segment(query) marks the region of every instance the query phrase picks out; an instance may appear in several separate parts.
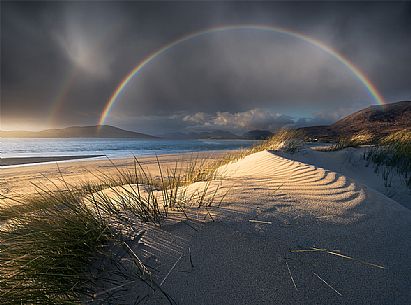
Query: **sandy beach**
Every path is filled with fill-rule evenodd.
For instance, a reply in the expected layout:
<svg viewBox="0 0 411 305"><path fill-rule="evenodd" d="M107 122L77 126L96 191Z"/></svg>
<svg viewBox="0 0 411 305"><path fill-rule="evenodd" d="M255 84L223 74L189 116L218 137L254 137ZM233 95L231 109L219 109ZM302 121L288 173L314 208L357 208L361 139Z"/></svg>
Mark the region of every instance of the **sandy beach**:
<svg viewBox="0 0 411 305"><path fill-rule="evenodd" d="M134 161L133 157L109 160L104 157L100 157L96 160L85 159L77 160L71 156L63 162L58 162L55 157L42 157L40 163L34 164L26 164L29 163L36 163L30 158L12 158L15 159L23 159L18 166L5 166L0 169L0 193L9 196L13 195L22 196L29 196L36 193L36 185L44 185L53 189L52 183L61 184L61 177L63 176L65 181L72 185L78 185L85 182L101 182L102 177L106 176L118 175L118 170L134 170ZM218 152L187 153L177 154L167 154L158 156L159 160L164 168L174 168L177 161L182 167L185 161L199 157L211 160L220 156L225 152ZM138 160L147 170L155 175L158 173L158 166L156 156L138 157Z"/></svg>
<svg viewBox="0 0 411 305"><path fill-rule="evenodd" d="M167 222L161 229L147 225L143 239L132 246L150 268L153 277L170 299L180 304L406 304L411 297L411 230L411 211L375 189L352 178L316 165L310 164L285 158L277 152L261 151L219 168L220 178L212 182L219 185L219 195L229 192L221 206L210 209L214 219L196 219L194 210L189 225L183 222ZM106 297L105 302L123 304L143 298L143 304L165 304L169 302L160 290L152 291L143 283L135 281L126 285L125 292ZM309 152L293 155L296 159Z"/></svg>
<svg viewBox="0 0 411 305"><path fill-rule="evenodd" d="M64 156L42 157L28 157L6 158L0 158L0 166L2 167L20 165L30 165L36 163L46 163L62 161L74 160L83 159L102 157L104 156L102 155L79 155L77 156Z"/></svg>
<svg viewBox="0 0 411 305"><path fill-rule="evenodd" d="M161 228L147 224L141 225L145 233L141 240L130 245L151 271L152 277L169 297L178 304L406 304L411 297L411 211L406 207L410 198L409 190L399 187L388 193L386 188L381 188L381 179L372 169L359 166L361 150L333 152L320 152L306 149L294 154L272 151L258 152L219 168L217 179L212 182L211 187L218 185L217 199L227 194L220 207L213 207L208 210L214 219L199 217L195 209L189 210L190 220L183 221L167 220ZM96 173L103 172L108 175L115 175L117 171L109 160L83 160L58 163L59 171L56 164L42 164L5 168L1 169L1 192L6 195L15 194L29 195L36 191L32 183L49 185L53 182L58 183L61 174L71 184L98 179ZM167 304L168 300L159 289L153 291L140 281L133 281L124 286L121 293L107 295L103 292L114 288L105 282L98 303L129 304L144 297L143 304ZM186 159L191 155L164 155L159 157L163 166L173 167L176 161ZM139 158L143 166L153 173L157 171L156 157ZM120 170L133 167L133 159L117 159L113 161ZM112 277L115 272L109 266L100 277ZM202 187L201 181L187 187L192 190ZM203 153L203 157L216 158L220 154ZM386 194L395 194L389 198Z"/></svg>
<svg viewBox="0 0 411 305"><path fill-rule="evenodd" d="M0 1L1 18L0 137L0 305L40 304L129 305L411 305L411 64L411 5L411 1L82 1L14 1Z"/></svg>

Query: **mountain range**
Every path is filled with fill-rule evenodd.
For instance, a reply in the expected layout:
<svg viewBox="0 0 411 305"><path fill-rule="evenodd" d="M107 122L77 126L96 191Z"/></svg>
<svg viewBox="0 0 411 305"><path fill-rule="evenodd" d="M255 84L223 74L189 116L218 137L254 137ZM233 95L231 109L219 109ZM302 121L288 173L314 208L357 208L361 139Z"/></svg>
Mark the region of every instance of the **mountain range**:
<svg viewBox="0 0 411 305"><path fill-rule="evenodd" d="M221 130L212 130L210 131L188 132L189 133L178 132L162 134L160 137L162 138L173 139L243 139L243 137L235 134L229 131Z"/></svg>
<svg viewBox="0 0 411 305"><path fill-rule="evenodd" d="M350 137L356 134L365 132L376 138L380 138L396 131L407 129L411 129L411 101L402 101L383 105L374 105L353 113L339 120L333 124L326 126L315 126L300 128L308 139L315 139L323 141L334 141L340 137Z"/></svg>
<svg viewBox="0 0 411 305"><path fill-rule="evenodd" d="M308 140L329 141L334 141L343 136L348 137L361 132L366 132L378 138L399 130L407 129L411 129L411 101L401 101L395 103L371 106L351 114L330 125L324 126L314 126L299 128L305 135ZM51 129L40 131L0 131L0 137L5 138L115 138L158 139L158 138L177 139L242 139L261 140L270 137L273 133L267 130L255 130L249 131L240 136L229 131L221 130L206 131L183 133L170 133L164 134L159 137L137 132L124 130L113 126L105 125L99 126L75 126L59 129Z"/></svg>
<svg viewBox="0 0 411 305"><path fill-rule="evenodd" d="M127 131L119 128L107 125L103 125L99 126L75 126L59 129L49 129L41 131L0 131L0 137L7 138L128 138L149 139L153 139L158 138L153 136L141 133L131 131Z"/></svg>

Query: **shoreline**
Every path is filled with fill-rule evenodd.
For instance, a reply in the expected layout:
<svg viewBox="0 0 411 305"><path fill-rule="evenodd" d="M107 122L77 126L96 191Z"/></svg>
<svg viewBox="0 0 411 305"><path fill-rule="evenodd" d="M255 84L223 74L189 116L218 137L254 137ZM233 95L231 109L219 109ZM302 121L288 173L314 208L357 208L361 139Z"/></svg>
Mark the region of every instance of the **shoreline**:
<svg viewBox="0 0 411 305"><path fill-rule="evenodd" d="M77 160L95 158L100 157L104 157L104 155L74 155L72 156L49 156L39 157L18 157L4 158L0 158L0 168L8 168L14 166L31 165L38 164L42 164L50 162L64 161Z"/></svg>
<svg viewBox="0 0 411 305"><path fill-rule="evenodd" d="M393 300L392 293L398 293L394 303L403 305L409 298L410 279L408 275L411 259L411 212L383 194L357 181L340 173L329 170L331 164L346 167L350 164L354 172L364 172L357 163L347 163L345 157L351 155L350 150L331 152L302 152L291 155L298 160L283 157L277 152L265 150L251 154L237 161L223 165L219 172L225 174L211 184L195 182L183 191L190 198L205 187L211 191L218 186L215 194L207 193L214 198L224 198L207 207L210 221L200 217L195 206L187 209L190 223L183 223L186 219L173 218L160 228L149 224L137 228L144 236L126 244L144 265L152 267L153 278L161 282L162 289L184 304L196 304L200 298L205 304L226 303L228 295L219 291L231 291L230 278L242 279L235 285L246 292L236 303L256 303L280 303L297 304L320 304L329 302L339 303L342 295L354 303L368 300L374 304L386 304ZM0 178L0 193L23 202L28 195L35 194L35 185L54 191L55 185L74 185L83 181L98 182L100 172L109 178L118 175L118 170L133 169L133 159L117 159L112 163L108 160L65 162L57 172L52 164L4 170ZM98 279L110 278L118 265L104 265L104 256L94 261L104 267L93 287L105 303L118 303L120 299L117 294L106 296L106 291L110 292L128 279L107 283ZM158 175L158 158L165 170L176 168L176 162L184 159L181 154L145 157L139 160L144 169L154 176ZM146 291L145 283L137 281L125 290L125 303L131 303ZM164 296L156 289L147 301L147 305L165 303ZM222 279L218 284L218 293L214 293L216 283L209 274ZM134 271L134 265L124 265L125 271ZM15 204L4 201L6 210ZM116 192L106 194L117 201ZM373 178L375 174L370 167L367 175ZM218 158L218 153L210 153L207 157ZM18 197L12 190L18 191L26 196ZM262 287L268 287L260 294L254 295ZM107 248L108 253L115 253L116 248ZM302 299L296 289L308 297ZM194 283L188 291L187 283ZM330 164L320 164L327 159ZM333 285L329 287L322 278ZM307 158L303 162L297 158ZM213 292L211 301L209 291Z"/></svg>
<svg viewBox="0 0 411 305"><path fill-rule="evenodd" d="M171 156L202 155L214 154L223 155L224 153L236 151L240 149L221 149L219 150L209 150L193 151L173 152L157 154L153 153L154 154L130 155L122 155L107 157L108 156L103 154L95 155L84 155L62 156L44 156L16 157L12 157L0 158L0 169L10 169L16 167L26 166L45 165L56 162L67 162L74 161L72 162L87 161L99 161L103 160L102 157L112 160L128 160L136 158L141 159L152 158L158 156Z"/></svg>
<svg viewBox="0 0 411 305"><path fill-rule="evenodd" d="M100 157L92 158L82 158L80 159L73 159L62 161L56 161L5 166L0 166L0 194L11 196L30 196L36 193L36 185L45 187L54 188L53 183L60 184L62 174L66 182L72 185L77 185L85 182L96 183L100 183L103 176L107 177L119 175L119 170L129 170L134 168L134 156L109 159ZM207 151L186 153L154 155L137 156L138 160L147 170L155 175L158 170L157 156L163 168L174 168L178 162L181 166L193 158L200 157L209 160L218 158L228 151ZM0 207L2 201L0 196Z"/></svg>

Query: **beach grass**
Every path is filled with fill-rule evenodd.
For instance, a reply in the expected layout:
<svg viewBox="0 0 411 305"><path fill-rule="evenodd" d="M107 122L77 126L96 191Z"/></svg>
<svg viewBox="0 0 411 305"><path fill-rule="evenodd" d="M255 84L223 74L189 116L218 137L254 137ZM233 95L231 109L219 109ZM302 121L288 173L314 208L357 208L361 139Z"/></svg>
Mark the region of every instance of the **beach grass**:
<svg viewBox="0 0 411 305"><path fill-rule="evenodd" d="M340 137L337 141L337 142L329 146L325 147L318 148L315 150L327 152L338 151L347 148L351 147L355 148L360 146L363 145L369 145L375 143L376 143L376 139L374 135L366 131L364 131L353 135L349 137Z"/></svg>
<svg viewBox="0 0 411 305"><path fill-rule="evenodd" d="M94 211L85 205L79 193L71 192L56 191L52 193L43 193L40 203L43 207L36 206L35 200L28 204L34 209L17 215L8 214L9 220L2 224L0 232L0 298L4 304L68 304L78 302L80 294L88 293L84 289L85 285L90 279L87 272L87 267L102 245L112 237L112 232L106 223L94 213Z"/></svg>
<svg viewBox="0 0 411 305"><path fill-rule="evenodd" d="M303 132L293 129L281 129L273 135L267 139L260 142L248 148L237 150L233 152L229 152L224 155L219 159L218 159L211 164L210 168L212 172L219 167L231 162L233 162L243 158L251 154L259 152L266 150L282 150L289 153L294 153L298 151L302 147L303 143Z"/></svg>
<svg viewBox="0 0 411 305"><path fill-rule="evenodd" d="M53 186L36 185L37 195L28 198L22 197L9 198L5 195L0 195L2 202L0 206L0 300L5 304L78 304L82 299L94 296L93 285L95 279L90 271L90 267L94 261L111 255L108 245L113 244L127 246L126 253L132 251L124 241L131 240L139 236L138 223L148 222L159 226L172 210L181 212L187 217L185 210L190 207L209 209L217 200L215 196L220 186L211 188L211 185L216 178L217 169L224 164L235 161L255 152L282 148L293 153L299 148L301 135L293 130L284 130L250 148L228 153L220 159L212 161L196 156L185 162L176 162L174 166L164 168L157 157L157 174L153 175L134 157L134 167L122 171L112 162L117 174L109 175L102 172L94 172L100 183L83 183L75 186L67 183L62 175L58 182L49 180ZM140 278L144 280L146 269L139 259L136 265ZM188 190L190 186L196 183L200 185L194 192ZM132 260L137 255L132 252ZM14 203L7 206L6 201Z"/></svg>
<svg viewBox="0 0 411 305"><path fill-rule="evenodd" d="M372 163L376 172L381 173L386 186L390 186L391 181L390 179L392 172L397 172L402 177L407 186L411 189L411 130L403 130L394 133L381 139L378 144L364 152L364 159Z"/></svg>
<svg viewBox="0 0 411 305"><path fill-rule="evenodd" d="M69 185L62 176L59 183L53 182L53 189L42 185L37 185L37 195L29 198L20 197L16 199L2 195L2 200L17 201L12 205L1 204L0 209L0 300L5 304L74 304L94 293L90 284L95 280L89 270L92 261L111 254L107 252L107 245L111 244L126 245L124 241L135 237L139 232L138 223L149 222L159 226L171 210L183 211L187 207L210 207L215 197L208 189L211 176L205 176L201 169L205 161L195 158L184 165L177 163L173 169L164 169L157 158L159 176L153 176L135 159L134 168L127 170L118 170L116 175L109 176L102 173L95 173L101 178L100 183L85 183L77 186ZM196 180L206 181L196 196L186 193L184 187ZM142 276L145 271L144 266L138 266Z"/></svg>
<svg viewBox="0 0 411 305"><path fill-rule="evenodd" d="M350 147L355 148L363 145L367 147L362 158L368 162L366 166L372 165L376 173L380 174L384 181L384 185L391 188L393 175L395 173L399 174L404 180L405 184L411 189L411 130L405 129L400 131L394 132L382 138L377 138L370 133L365 131L354 135L350 137L342 137L332 146L318 148L315 150L327 152L338 151Z"/></svg>

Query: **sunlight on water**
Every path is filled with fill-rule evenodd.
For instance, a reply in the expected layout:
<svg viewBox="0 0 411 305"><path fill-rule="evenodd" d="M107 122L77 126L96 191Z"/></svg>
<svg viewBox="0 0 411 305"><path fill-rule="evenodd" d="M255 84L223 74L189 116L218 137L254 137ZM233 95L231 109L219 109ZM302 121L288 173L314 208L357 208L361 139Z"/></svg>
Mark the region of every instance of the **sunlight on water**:
<svg viewBox="0 0 411 305"><path fill-rule="evenodd" d="M46 156L93 155L106 155L112 158L132 156L178 153L219 150L229 150L252 146L256 141L249 140L153 140L123 139L97 139L83 138L81 139L2 139L0 151L2 158L21 157Z"/></svg>

